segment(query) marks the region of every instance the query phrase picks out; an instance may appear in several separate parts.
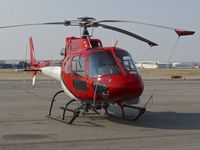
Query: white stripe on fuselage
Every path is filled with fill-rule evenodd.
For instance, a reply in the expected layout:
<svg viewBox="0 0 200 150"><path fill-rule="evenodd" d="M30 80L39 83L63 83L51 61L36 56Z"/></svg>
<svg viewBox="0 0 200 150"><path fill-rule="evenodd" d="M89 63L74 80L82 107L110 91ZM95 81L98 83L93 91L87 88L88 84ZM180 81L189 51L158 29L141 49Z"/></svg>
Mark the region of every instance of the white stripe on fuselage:
<svg viewBox="0 0 200 150"><path fill-rule="evenodd" d="M46 75L61 82L61 86L64 91L70 98L76 100L80 100L74 96L68 89L63 82L61 78L61 67L59 66L49 66L41 68L41 72Z"/></svg>

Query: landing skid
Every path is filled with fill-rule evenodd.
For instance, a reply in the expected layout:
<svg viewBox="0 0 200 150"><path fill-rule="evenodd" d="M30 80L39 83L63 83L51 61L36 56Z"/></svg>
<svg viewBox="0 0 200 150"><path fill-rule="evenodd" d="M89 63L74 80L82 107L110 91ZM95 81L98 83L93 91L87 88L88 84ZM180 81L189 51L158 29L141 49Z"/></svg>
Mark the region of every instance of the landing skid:
<svg viewBox="0 0 200 150"><path fill-rule="evenodd" d="M120 106L122 113L123 120L124 119L126 119L126 117L125 113L124 108L129 108L138 110L138 113L136 117L130 120L136 121L138 119L145 113L146 109L147 108L142 107L139 107L131 105L122 105Z"/></svg>
<svg viewBox="0 0 200 150"><path fill-rule="evenodd" d="M57 99L55 99L57 95L60 95L58 94L65 92L62 90L60 91L59 91L53 96L50 107L49 111L48 116L51 116L51 112L53 107L53 105L56 100Z"/></svg>
<svg viewBox="0 0 200 150"><path fill-rule="evenodd" d="M85 116L86 115L92 115L96 114L99 115L101 114L97 111L96 106L93 105L87 102L82 101L78 101L73 99L69 101L63 106L62 106L59 108L63 111L61 119L58 119L58 117L53 117L52 114L52 110L55 100L56 102L56 97L60 94L64 92L63 90L61 91L59 91L53 96L50 107L49 112L47 117L58 121L66 123L71 124L73 123L75 119L81 115ZM68 113L67 117L65 116L66 114L67 111ZM105 108L104 108L105 110L107 109Z"/></svg>
<svg viewBox="0 0 200 150"><path fill-rule="evenodd" d="M80 101L75 100L73 99L69 101L63 106L62 106L59 108L63 111L61 117L53 117L52 115L52 111L54 104L55 100L56 102L56 97L60 94L64 92L62 89L61 91L59 91L53 96L49 110L48 116L46 117L65 123L72 124L75 120L77 118L81 115L83 116L90 115L100 115L100 113L96 110L103 109L104 109L106 114L114 116L116 115L110 113L108 110L109 104L102 104L104 105L98 104L94 105L88 102ZM139 107L131 105L123 104L124 105L119 105L121 109L122 113L122 118L127 120L129 118L127 118L125 113L124 108L129 108L138 110L138 113L136 117L130 120L136 120L139 118L145 113L146 109L145 107Z"/></svg>
<svg viewBox="0 0 200 150"><path fill-rule="evenodd" d="M65 120L65 117L66 111L71 112L73 113L71 114L73 114L71 119L66 123L71 124L72 124L76 118L80 116L81 113L83 116L91 114L95 115L94 114L100 115L100 114L93 105L87 102L82 102L80 106L77 107L72 109L71 107L70 109L70 105L73 105L73 101L75 103L78 101L74 100L72 100L68 102L65 106L66 107L60 107L63 111L62 120ZM92 113L88 111L92 111L94 113Z"/></svg>
<svg viewBox="0 0 200 150"><path fill-rule="evenodd" d="M127 119L125 113L124 108L129 108L133 109L138 110L138 113L136 117L132 119L128 119L131 120L136 121L138 119L144 114L146 110L146 106L148 105L151 100L152 100L152 104L153 102L153 97L156 90L155 88L147 101L144 105L143 107L135 106L134 105L120 104L119 102L118 106L120 106L122 114L122 118L125 119Z"/></svg>

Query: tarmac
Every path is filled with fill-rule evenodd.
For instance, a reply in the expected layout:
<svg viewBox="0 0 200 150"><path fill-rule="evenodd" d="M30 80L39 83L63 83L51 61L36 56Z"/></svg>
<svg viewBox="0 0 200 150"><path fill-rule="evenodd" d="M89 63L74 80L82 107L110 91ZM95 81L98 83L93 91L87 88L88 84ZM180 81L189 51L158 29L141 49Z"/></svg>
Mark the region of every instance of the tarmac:
<svg viewBox="0 0 200 150"><path fill-rule="evenodd" d="M107 149L112 149L116 150L121 149L131 150L135 149L140 150L170 150L174 149L179 150L200 150L200 80L144 80L145 88L142 96L140 106L144 105L154 91L153 100L148 104L146 113L136 121L125 120L116 117L104 115L102 110L102 115L98 116L85 116L77 118L73 125L59 122L46 117L48 113L51 100L54 94L61 89L60 85L58 82L51 80L44 80L36 81L36 88L31 88L31 80L7 79L0 79L0 150L31 150L35 149L40 150L56 150L54 149L60 150L64 149L71 150L87 150L94 149L98 150ZM67 100L67 99L63 93L56 101L52 114L58 117L63 113L58 107ZM119 114L117 107L112 106L116 108L116 112ZM129 112L129 114L137 112Z"/></svg>

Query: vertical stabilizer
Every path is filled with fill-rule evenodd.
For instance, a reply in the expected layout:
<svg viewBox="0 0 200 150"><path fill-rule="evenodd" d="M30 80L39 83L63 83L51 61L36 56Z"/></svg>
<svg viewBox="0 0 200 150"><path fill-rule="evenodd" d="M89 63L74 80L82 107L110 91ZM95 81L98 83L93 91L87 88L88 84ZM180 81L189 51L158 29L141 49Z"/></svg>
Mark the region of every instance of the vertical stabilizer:
<svg viewBox="0 0 200 150"><path fill-rule="evenodd" d="M33 41L31 35L29 39L30 53L30 60L31 58L30 62L31 60L31 65L32 65L36 64L36 60L35 55Z"/></svg>
<svg viewBox="0 0 200 150"><path fill-rule="evenodd" d="M53 67L55 66L50 67L51 64L54 64L54 62L48 61L40 62L36 62L36 60L34 48L32 37L30 36L29 40L30 52L30 69L26 70L27 71L31 71L33 76L32 79L32 87L36 86L35 85L37 72L39 71L55 79L60 80L60 74L61 70L60 67Z"/></svg>
<svg viewBox="0 0 200 150"><path fill-rule="evenodd" d="M30 59L31 67L34 68L36 64L36 60L35 55L33 41L31 35L29 39L30 53ZM35 83L37 71L32 71L33 76L32 79L32 87L36 86L35 85Z"/></svg>

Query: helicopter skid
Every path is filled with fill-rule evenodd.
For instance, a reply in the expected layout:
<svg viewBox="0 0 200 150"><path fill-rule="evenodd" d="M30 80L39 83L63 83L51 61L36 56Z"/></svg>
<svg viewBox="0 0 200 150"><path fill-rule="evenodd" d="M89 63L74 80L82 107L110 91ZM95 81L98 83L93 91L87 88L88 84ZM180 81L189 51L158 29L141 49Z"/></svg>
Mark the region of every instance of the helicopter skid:
<svg viewBox="0 0 200 150"><path fill-rule="evenodd" d="M117 116L114 114L110 113L108 109L109 105L109 104L102 105L100 104L96 104L94 105L90 103L77 100L73 99L69 101L63 106L60 107L61 110L63 110L62 116L60 117L53 117L51 114L54 103L56 101L56 97L60 94L64 92L62 89L61 91L59 91L53 96L50 107L49 112L47 117L58 121L70 124L72 124L76 118L78 118L81 114L82 116L91 115L100 115L100 113L96 110L100 109L104 109L106 114L114 116ZM140 107L132 105L122 104L124 105L119 105L121 109L122 114L122 118L127 120L136 120L142 116L145 113L146 109L145 107ZM128 119L128 117L126 116L124 108L126 108L138 110L138 113L136 117L132 119ZM67 116L66 114L67 112Z"/></svg>
<svg viewBox="0 0 200 150"><path fill-rule="evenodd" d="M127 108L125 107L138 110L138 115L133 119L131 120L135 120L134 121L138 119L145 113L146 109L145 107L141 107L130 105L122 105L121 109L122 111L122 116L125 120L126 119L125 112L124 113L124 108Z"/></svg>
<svg viewBox="0 0 200 150"><path fill-rule="evenodd" d="M61 122L69 124L72 124L76 118L80 116L80 115L84 116L89 115L100 115L100 114L93 105L89 104L90 103L85 102L80 106L77 108L73 109L69 108L72 107L69 105L74 105L72 104L76 102L76 100L72 100L68 102L64 107L60 107L63 111L62 117L53 117L50 115L47 116L47 117L55 120ZM65 115L68 111L68 115L66 117Z"/></svg>
<svg viewBox="0 0 200 150"><path fill-rule="evenodd" d="M130 105L125 104L121 105L118 105L120 109L117 110L119 111L116 111L117 107L116 109L117 105L112 106L115 108L110 108L106 114L109 115L113 116L114 117L121 118L125 120L137 121L136 120L138 119L145 113L146 109L145 107L139 107L134 105ZM137 114L133 116L134 115L131 115L136 113L135 111L133 113L133 110L138 110L137 111ZM121 109L121 114L120 112Z"/></svg>
<svg viewBox="0 0 200 150"><path fill-rule="evenodd" d="M100 113L96 110L96 106L94 106L91 104L87 102L81 102L77 100L73 99L69 101L63 106L60 107L61 110L63 110L62 116L60 120L59 117L54 117L51 115L53 106L55 101L56 101L56 97L60 94L64 92L62 89L61 91L59 91L53 96L50 107L49 112L47 116L49 118L62 122L70 124L72 124L76 118L80 116L80 114L84 116L87 115L93 115L95 114L100 115ZM68 113L67 117L65 116L66 114L67 111Z"/></svg>
<svg viewBox="0 0 200 150"><path fill-rule="evenodd" d="M68 102L65 107L61 107L59 108L63 109L63 113L62 120L65 120L65 115L66 111L70 112L74 113L73 114L72 118L68 121L68 124L72 124L75 119L81 114L84 116L87 115L93 115L95 114L100 115L100 114L93 105L89 104L91 103L84 102L78 107L73 109L69 108L71 104L72 106L73 104L71 103L75 102L75 104L77 100L72 100Z"/></svg>
<svg viewBox="0 0 200 150"><path fill-rule="evenodd" d="M80 117L80 115L83 116L91 116L98 115L99 117L100 113L96 111L98 110L95 110L95 111L90 108L91 109L87 110L86 107L84 109L74 110L73 110L63 107L59 107L63 110L63 114L64 115L55 117L48 115L47 116L48 118L64 123L70 124L74 124L72 123L74 122L76 118ZM125 120L137 121L136 120L138 119L145 113L146 109L146 108L134 106L126 105L122 106L125 108L125 107L133 109L138 110L138 115L137 113L136 117L132 118L127 117L123 109L122 112L122 116L119 116L109 112L110 111L105 111L105 115L109 115L115 117L121 118ZM73 115L70 116L70 115L65 116L66 111L67 112L71 112ZM86 106L88 104L83 104Z"/></svg>

